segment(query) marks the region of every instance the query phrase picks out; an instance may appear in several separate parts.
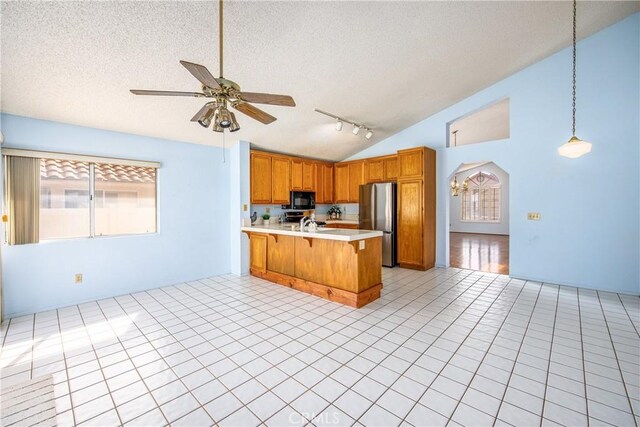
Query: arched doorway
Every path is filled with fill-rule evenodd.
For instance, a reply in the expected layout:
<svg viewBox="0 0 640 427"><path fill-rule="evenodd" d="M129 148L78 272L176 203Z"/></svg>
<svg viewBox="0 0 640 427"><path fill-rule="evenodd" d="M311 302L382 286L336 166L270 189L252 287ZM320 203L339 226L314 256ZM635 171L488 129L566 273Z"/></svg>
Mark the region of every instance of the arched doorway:
<svg viewBox="0 0 640 427"><path fill-rule="evenodd" d="M509 274L509 174L492 162L478 162L461 165L451 177L450 192L449 227L449 257L451 267L463 268L502 274Z"/></svg>

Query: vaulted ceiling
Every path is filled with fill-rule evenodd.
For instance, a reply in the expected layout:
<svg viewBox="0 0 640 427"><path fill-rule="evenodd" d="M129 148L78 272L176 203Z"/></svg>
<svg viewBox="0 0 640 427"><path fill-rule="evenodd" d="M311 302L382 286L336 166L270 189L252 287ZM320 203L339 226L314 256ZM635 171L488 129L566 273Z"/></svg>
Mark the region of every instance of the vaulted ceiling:
<svg viewBox="0 0 640 427"><path fill-rule="evenodd" d="M265 149L331 160L341 160L565 47L571 43L571 2L548 2L335 2L317 1L261 2L234 1L225 3L225 77L239 83L244 91L291 94L298 104L295 108L264 106L264 110L276 116L279 120L266 126L238 113L241 131L227 135L227 143L241 138ZM199 91L199 83L177 62L181 59L204 64L217 76L217 2L173 1L97 2L56 1L52 2L2 2L1 31L1 106L3 112L79 125L209 145L222 145L222 136L188 121L204 103L197 98L137 97L128 92L130 88ZM579 2L578 32L581 39L639 10L639 2ZM369 141L352 134L349 127L336 133L333 120L314 112L315 107L372 127L376 135Z"/></svg>

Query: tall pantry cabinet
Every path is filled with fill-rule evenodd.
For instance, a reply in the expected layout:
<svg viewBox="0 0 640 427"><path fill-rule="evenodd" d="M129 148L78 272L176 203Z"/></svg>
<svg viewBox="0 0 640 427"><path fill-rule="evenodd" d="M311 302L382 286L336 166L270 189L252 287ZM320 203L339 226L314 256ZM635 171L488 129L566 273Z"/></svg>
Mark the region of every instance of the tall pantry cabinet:
<svg viewBox="0 0 640 427"><path fill-rule="evenodd" d="M426 270L435 266L435 254L436 178L435 162L436 154L434 150L424 147L420 147L398 151L397 206L397 250L398 262L401 267Z"/></svg>

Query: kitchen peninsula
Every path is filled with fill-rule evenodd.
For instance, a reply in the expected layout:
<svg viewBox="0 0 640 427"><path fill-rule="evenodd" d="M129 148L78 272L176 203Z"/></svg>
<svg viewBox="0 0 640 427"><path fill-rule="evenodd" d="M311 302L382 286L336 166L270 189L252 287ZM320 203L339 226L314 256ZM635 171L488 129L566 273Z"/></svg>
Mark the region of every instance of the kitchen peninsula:
<svg viewBox="0 0 640 427"><path fill-rule="evenodd" d="M250 274L269 281L336 302L359 308L380 297L382 285L382 232L377 231L324 228L319 229L315 232L299 231L299 227L288 225L260 225L240 228L250 237Z"/></svg>

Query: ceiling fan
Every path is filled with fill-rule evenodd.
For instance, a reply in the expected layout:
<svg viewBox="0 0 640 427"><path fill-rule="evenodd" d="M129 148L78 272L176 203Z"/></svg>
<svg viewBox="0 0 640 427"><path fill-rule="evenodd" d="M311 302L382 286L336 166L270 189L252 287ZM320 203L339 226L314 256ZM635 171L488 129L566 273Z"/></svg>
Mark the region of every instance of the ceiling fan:
<svg viewBox="0 0 640 427"><path fill-rule="evenodd" d="M255 103L294 107L296 103L291 96L263 93L243 92L238 84L223 77L223 0L219 0L219 63L220 77L215 78L205 66L182 60L180 62L202 85L201 92L161 91L132 89L130 92L137 95L168 96L179 96L213 98L208 102L192 117L191 121L196 122L206 128L213 123L212 131L221 132L228 128L231 133L240 129L234 113L229 111L228 105L263 124L272 123L277 118L254 106L250 102Z"/></svg>

